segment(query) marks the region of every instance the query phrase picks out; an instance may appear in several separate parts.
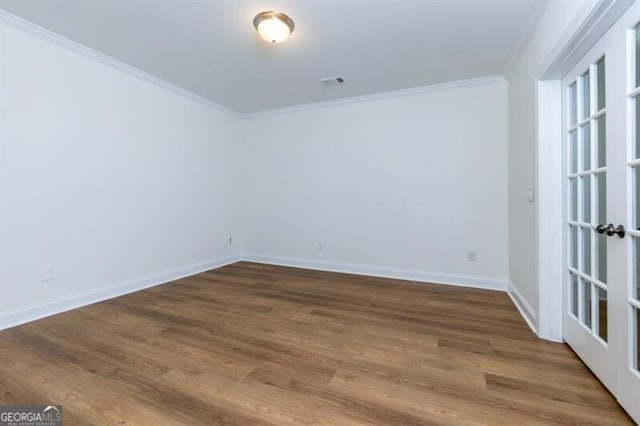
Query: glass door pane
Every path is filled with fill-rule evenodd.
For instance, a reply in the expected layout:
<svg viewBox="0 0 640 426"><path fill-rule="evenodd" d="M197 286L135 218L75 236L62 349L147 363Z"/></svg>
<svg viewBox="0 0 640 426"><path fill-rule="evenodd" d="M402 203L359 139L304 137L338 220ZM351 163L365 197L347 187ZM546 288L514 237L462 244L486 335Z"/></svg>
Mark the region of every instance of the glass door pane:
<svg viewBox="0 0 640 426"><path fill-rule="evenodd" d="M629 339L630 355L629 364L636 372L640 371L640 94L638 88L640 88L640 40L640 24L634 28L634 44L633 53L635 57L635 77L633 81L632 90L629 94L631 107L633 112L630 116L632 127L631 145L627 151L630 156L627 162L630 192L630 198L628 204L631 216L627 224L627 234L631 239L630 248L631 252L629 270L631 279L628 288L627 298L630 310L629 321Z"/></svg>
<svg viewBox="0 0 640 426"><path fill-rule="evenodd" d="M607 205L607 158L606 121L605 57L600 57L567 86L567 197L567 202L569 289L568 311L596 338L604 343L608 338L608 298L607 239L593 232L598 223L606 223Z"/></svg>
<svg viewBox="0 0 640 426"><path fill-rule="evenodd" d="M636 0L563 78L564 98L565 180L567 269L565 278L567 299L563 329L565 340L613 394L636 422L640 421L640 23L640 0Z"/></svg>
<svg viewBox="0 0 640 426"><path fill-rule="evenodd" d="M636 371L640 371L640 309L634 308L635 320L633 323L635 324L635 331L633 334L635 339L635 343L634 347L635 349L635 353L633 357L635 363L634 367Z"/></svg>

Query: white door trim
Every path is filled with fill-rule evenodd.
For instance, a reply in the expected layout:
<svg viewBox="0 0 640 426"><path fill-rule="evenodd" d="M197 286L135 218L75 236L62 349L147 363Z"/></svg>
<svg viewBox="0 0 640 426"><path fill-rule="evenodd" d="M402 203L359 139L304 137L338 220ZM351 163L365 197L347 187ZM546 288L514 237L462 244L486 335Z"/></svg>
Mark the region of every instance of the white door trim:
<svg viewBox="0 0 640 426"><path fill-rule="evenodd" d="M537 115L536 184L538 191L536 210L537 233L536 248L538 262L536 274L538 284L539 296L537 330L539 336L552 341L563 341L563 290L564 262L563 237L564 233L563 194L563 180L562 107L562 88L561 79L537 81L535 97Z"/></svg>
<svg viewBox="0 0 640 426"><path fill-rule="evenodd" d="M536 184L538 195L536 209L536 255L537 259L536 280L538 284L539 309L536 326L538 335L542 338L554 341L562 341L564 252L563 247L563 228L564 214L563 210L562 125L561 119L562 103L561 79L595 43L627 10L634 0L600 0L596 2L588 0L550 54L539 72L535 82L536 176Z"/></svg>

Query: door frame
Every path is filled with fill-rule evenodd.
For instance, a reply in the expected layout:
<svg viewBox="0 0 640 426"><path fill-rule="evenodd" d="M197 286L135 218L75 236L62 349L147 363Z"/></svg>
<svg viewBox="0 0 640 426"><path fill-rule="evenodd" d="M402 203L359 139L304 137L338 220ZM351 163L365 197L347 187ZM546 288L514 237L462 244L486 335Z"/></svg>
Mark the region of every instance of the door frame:
<svg viewBox="0 0 640 426"><path fill-rule="evenodd" d="M564 202L562 99L562 78L625 12L636 0L598 0L597 2L587 1L562 37L548 56L536 77L534 94L535 128L535 184L538 194L536 206L536 275L535 279L538 284L539 309L534 330L541 338L559 342L563 342L564 270L566 256L563 244L557 244L559 235L564 235Z"/></svg>

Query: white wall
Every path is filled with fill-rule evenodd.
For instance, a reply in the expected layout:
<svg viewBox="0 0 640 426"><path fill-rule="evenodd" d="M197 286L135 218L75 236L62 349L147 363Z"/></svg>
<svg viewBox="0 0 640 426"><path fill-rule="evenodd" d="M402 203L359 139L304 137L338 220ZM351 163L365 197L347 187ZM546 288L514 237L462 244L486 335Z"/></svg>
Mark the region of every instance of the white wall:
<svg viewBox="0 0 640 426"><path fill-rule="evenodd" d="M211 267L239 253L238 246L224 247L223 236L241 236L238 215L238 144L240 120L105 62L8 22L0 21L1 63L2 136L0 143L0 328L41 315ZM40 266L54 264L55 281L40 283Z"/></svg>
<svg viewBox="0 0 640 426"><path fill-rule="evenodd" d="M245 249L252 259L443 281L503 286L507 278L507 129L506 125L507 87L505 80L494 80L472 85L443 89L414 95L261 116L247 121L244 145L246 200L245 208L253 219L246 222ZM468 250L477 251L477 263L467 261ZM318 250L317 241L323 242L323 250Z"/></svg>
<svg viewBox="0 0 640 426"><path fill-rule="evenodd" d="M536 279L536 227L535 204L527 202L527 188L534 185L536 179L535 110L535 81L552 51L578 13L587 3L595 5L596 0L550 0L531 38L508 75L509 89L508 120L509 126L508 182L509 206L509 279L529 307L534 321L539 308L538 283Z"/></svg>
<svg viewBox="0 0 640 426"><path fill-rule="evenodd" d="M262 260L424 280L504 288L507 278L507 84L499 78L359 102L241 119L117 63L14 20L0 17L0 119L0 328L167 281L239 259L244 254ZM41 267L53 264L54 281L41 282ZM468 262L467 251L477 251L477 262ZM226 235L235 238L232 247L223 244Z"/></svg>

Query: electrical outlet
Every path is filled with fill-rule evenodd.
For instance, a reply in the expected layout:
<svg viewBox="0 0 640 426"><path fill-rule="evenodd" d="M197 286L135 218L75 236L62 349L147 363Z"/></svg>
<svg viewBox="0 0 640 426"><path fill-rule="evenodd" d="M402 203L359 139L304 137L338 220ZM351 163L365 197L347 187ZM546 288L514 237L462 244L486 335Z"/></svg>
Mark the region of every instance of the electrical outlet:
<svg viewBox="0 0 640 426"><path fill-rule="evenodd" d="M44 283L45 282L49 282L54 280L54 265L50 264L46 265L44 265L40 267L40 281Z"/></svg>
<svg viewBox="0 0 640 426"><path fill-rule="evenodd" d="M477 258L477 256L476 251L468 251L467 254L467 260L470 262L476 262Z"/></svg>
<svg viewBox="0 0 640 426"><path fill-rule="evenodd" d="M228 236L224 238L224 246L231 246L232 244L232 237L230 236Z"/></svg>

